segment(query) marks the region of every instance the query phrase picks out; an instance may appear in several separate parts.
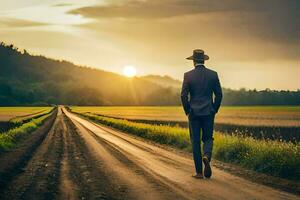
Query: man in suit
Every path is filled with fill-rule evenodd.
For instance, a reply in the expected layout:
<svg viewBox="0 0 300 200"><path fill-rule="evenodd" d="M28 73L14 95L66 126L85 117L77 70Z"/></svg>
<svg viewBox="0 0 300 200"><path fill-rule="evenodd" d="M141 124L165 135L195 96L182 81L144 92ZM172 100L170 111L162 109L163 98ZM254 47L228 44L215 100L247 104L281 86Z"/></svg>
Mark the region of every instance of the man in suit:
<svg viewBox="0 0 300 200"><path fill-rule="evenodd" d="M198 49L193 51L193 55L186 59L193 60L195 68L185 73L181 93L181 99L184 110L189 120L190 139L192 144L194 163L195 163L196 173L193 177L203 179L202 162L204 163L204 175L206 178L210 178L212 174L210 163L213 145L213 130L215 114L218 112L222 98L222 91L217 72L209 69L204 66L204 62L209 59L209 56L205 55L203 50ZM203 143L203 158L202 160L201 146L201 139ZM199 135L202 130L202 137Z"/></svg>

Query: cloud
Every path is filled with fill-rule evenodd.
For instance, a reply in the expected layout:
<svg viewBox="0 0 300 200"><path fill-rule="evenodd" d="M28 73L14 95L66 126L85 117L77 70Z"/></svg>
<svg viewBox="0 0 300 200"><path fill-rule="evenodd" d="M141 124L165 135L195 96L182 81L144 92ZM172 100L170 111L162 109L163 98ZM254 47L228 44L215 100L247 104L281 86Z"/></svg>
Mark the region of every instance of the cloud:
<svg viewBox="0 0 300 200"><path fill-rule="evenodd" d="M252 5L244 1L244 3L240 3L236 0L229 0L225 3L220 0L202 1L204 0L153 0L139 1L126 1L122 3L106 4L107 5L85 7L81 8L71 11L73 13L82 14L91 17L105 17L128 18L165 18L185 15L198 14L210 12L214 12L231 11L235 10L240 11L246 11L257 10Z"/></svg>
<svg viewBox="0 0 300 200"><path fill-rule="evenodd" d="M29 27L42 26L49 25L46 23L39 22L28 20L19 19L13 18L7 18L4 17L0 18L0 27L18 28L25 27Z"/></svg>
<svg viewBox="0 0 300 200"><path fill-rule="evenodd" d="M226 2L222 0L213 0L209 1L199 0L150 0L136 1L126 1L122 3L115 3L98 6L83 7L70 11L71 14L79 14L86 17L99 19L108 18L137 19L149 20L166 19L174 17L183 17L189 15L195 15L195 17L204 17L210 13L221 13L223 19L217 18L211 23L218 23L226 19L233 22L229 22L232 27L237 26L248 31L260 37L267 38L271 40L283 40L288 42L290 41L299 40L300 32L300 1L296 0L253 0L249 1L235 0L227 0Z"/></svg>
<svg viewBox="0 0 300 200"><path fill-rule="evenodd" d="M209 12L227 12L231 11L244 12L256 12L267 13L272 12L278 16L283 17L283 15L300 16L298 11L300 7L300 2L297 0L254 0L250 1L236 0L226 0L226 2L222 0L209 0L211 1L202 0L131 0L108 4L83 7L70 12L73 13L81 14L92 17L110 17L133 18L163 18L186 15L197 14L201 14ZM276 14L276 11L282 11ZM294 13L290 11L296 11Z"/></svg>

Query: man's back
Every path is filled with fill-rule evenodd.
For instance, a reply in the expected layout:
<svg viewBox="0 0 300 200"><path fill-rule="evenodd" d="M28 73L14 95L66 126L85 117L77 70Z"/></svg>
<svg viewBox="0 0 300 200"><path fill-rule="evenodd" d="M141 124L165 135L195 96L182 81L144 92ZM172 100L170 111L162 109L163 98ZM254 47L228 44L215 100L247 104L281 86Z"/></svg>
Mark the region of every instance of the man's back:
<svg viewBox="0 0 300 200"><path fill-rule="evenodd" d="M198 65L192 70L184 74L184 79L181 94L182 101L186 114L190 114L197 116L201 116L210 115L218 112L220 105L222 97L222 92L218 76L216 72L212 70L208 69L203 65ZM213 92L215 94L215 98L213 102ZM190 99L188 99L188 95L190 95Z"/></svg>
<svg viewBox="0 0 300 200"><path fill-rule="evenodd" d="M182 104L184 108L185 112L188 116L190 136L191 140L196 173L193 177L199 179L203 178L202 164L204 163L204 176L207 178L211 178L212 172L210 165L210 161L212 156L213 140L213 129L215 113L217 113L221 103L222 97L222 91L217 73L205 67L204 62L209 59L209 56L205 54L203 50L199 49L193 50L193 55L187 58L189 60L193 60L195 69L185 73L182 87L181 96ZM201 141L203 141L203 159L202 161L201 145ZM213 93L215 97L213 101Z"/></svg>

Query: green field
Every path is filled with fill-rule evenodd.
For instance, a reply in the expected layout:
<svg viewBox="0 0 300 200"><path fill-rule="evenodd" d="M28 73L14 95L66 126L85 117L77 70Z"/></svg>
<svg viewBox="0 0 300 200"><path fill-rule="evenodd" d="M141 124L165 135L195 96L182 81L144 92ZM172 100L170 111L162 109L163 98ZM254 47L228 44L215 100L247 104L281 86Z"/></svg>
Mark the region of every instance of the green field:
<svg viewBox="0 0 300 200"><path fill-rule="evenodd" d="M25 118L30 117L33 115L38 114L42 112L48 112L54 107L0 107L0 121L8 121L12 119L17 117L20 118Z"/></svg>
<svg viewBox="0 0 300 200"><path fill-rule="evenodd" d="M242 107L237 107L223 106L220 110L216 117L216 123L252 126L269 126L300 127L300 106L287 107L283 106L258 106L252 107L248 106ZM160 121L188 121L184 113L182 108L178 106L179 107L72 107L72 110L76 112L82 113L89 112L109 116L131 119L155 120Z"/></svg>

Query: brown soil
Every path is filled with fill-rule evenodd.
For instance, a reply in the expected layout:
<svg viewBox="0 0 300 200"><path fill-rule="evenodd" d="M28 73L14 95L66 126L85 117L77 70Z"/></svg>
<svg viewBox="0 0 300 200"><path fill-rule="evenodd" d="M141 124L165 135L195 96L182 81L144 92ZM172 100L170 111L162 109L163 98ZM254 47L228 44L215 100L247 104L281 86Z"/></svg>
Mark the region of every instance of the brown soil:
<svg viewBox="0 0 300 200"><path fill-rule="evenodd" d="M88 151L85 143L77 132L74 125L60 110L54 124L48 133L44 128L38 129L46 135L38 147L31 151L27 152L23 152L22 156L30 158L24 161L24 165L18 164L15 170L5 169L1 175L0 180L3 180L3 184L0 190L0 199L65 199L129 199L125 187L119 187L111 182L110 175L106 174L104 168L103 170L101 161L95 159ZM1 166L3 169L2 162L11 167L10 160L18 161L6 155L0 158L1 162ZM30 144L29 137L23 144ZM32 140L31 144L35 144ZM21 152L20 148L17 152Z"/></svg>
<svg viewBox="0 0 300 200"><path fill-rule="evenodd" d="M54 122L56 118L57 113L57 109L42 126L38 129L32 133L31 132L30 136L26 139L14 149L4 153L0 154L0 194L1 196L1 191L5 188L7 184L16 174L21 173L23 169L31 158L33 154L35 151L43 141L49 131L53 125Z"/></svg>

